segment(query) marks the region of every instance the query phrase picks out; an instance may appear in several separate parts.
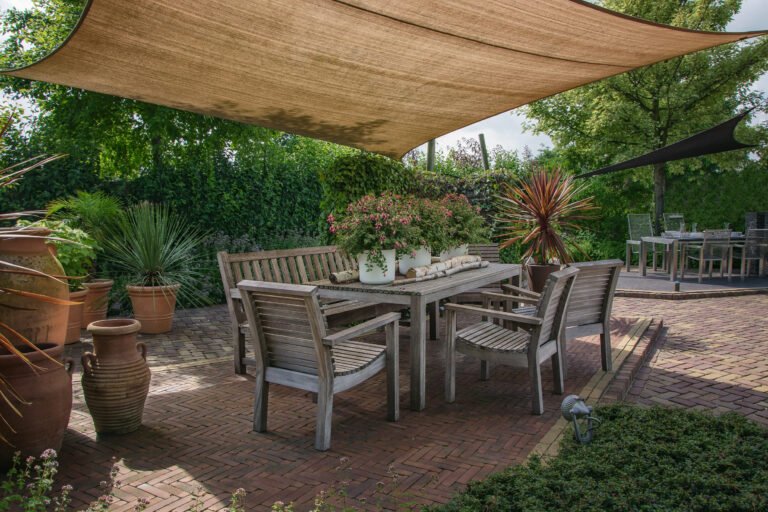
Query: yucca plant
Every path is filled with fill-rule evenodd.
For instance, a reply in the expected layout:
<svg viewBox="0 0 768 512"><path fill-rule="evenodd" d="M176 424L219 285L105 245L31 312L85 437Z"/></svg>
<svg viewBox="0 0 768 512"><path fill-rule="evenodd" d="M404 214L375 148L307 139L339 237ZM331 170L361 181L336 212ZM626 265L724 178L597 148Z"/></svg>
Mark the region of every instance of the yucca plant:
<svg viewBox="0 0 768 512"><path fill-rule="evenodd" d="M202 242L207 234L189 225L185 219L171 211L165 206L143 202L129 209L110 230L103 243L115 271L123 275L128 285L151 287L181 285L180 299L190 304L201 304L206 302L198 289L203 274L195 264L194 259Z"/></svg>
<svg viewBox="0 0 768 512"><path fill-rule="evenodd" d="M561 169L547 170L543 168L537 168L528 176L512 184L504 184L501 194L498 198L498 212L495 218L501 248L505 248L519 242L527 247L523 255L524 262L531 258L534 264L542 265L556 260L564 264L572 261L572 249L583 252L573 240L573 236L578 229L580 221L590 218L589 211L597 209L591 197L578 199L583 193L584 186L575 184L572 176L564 175Z"/></svg>

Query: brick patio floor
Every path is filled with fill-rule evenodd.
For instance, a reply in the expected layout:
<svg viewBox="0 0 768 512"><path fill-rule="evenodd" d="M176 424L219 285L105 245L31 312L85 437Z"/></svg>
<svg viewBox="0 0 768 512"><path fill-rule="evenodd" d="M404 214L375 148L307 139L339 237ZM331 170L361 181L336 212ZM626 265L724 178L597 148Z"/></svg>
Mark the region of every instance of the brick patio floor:
<svg viewBox="0 0 768 512"><path fill-rule="evenodd" d="M270 387L269 434L251 433L252 377L233 375L226 309L219 306L178 312L174 331L167 335L145 336L153 378L141 430L125 436L96 436L82 396L79 372L74 376L75 404L61 455L60 482L74 485L73 501L78 507L100 496L99 482L107 479L113 458L120 464L122 485L111 510L130 510L140 496L151 499L150 510L189 510L198 492L205 507L217 510L227 503L230 493L239 487L246 489L248 510L267 510L274 501L295 502L302 511L321 490L343 487L356 502L367 500L366 508L394 508L397 504L443 502L469 482L522 461L558 418L561 396L554 395L549 362L543 367L546 414L531 416L527 371L496 367L489 382L479 382L479 362L459 358L456 404L444 403L441 344L432 341L428 346L427 410L415 413L408 408L408 328L401 328L401 421L394 423L385 422L385 383L383 374L348 392L336 396L334 406L332 450L324 453L313 450L315 407L307 393L279 386ZM599 369L599 349L595 337L569 343L566 392L578 392ZM615 343L635 324L633 319L615 318L613 323ZM79 361L80 344L69 348L69 353Z"/></svg>

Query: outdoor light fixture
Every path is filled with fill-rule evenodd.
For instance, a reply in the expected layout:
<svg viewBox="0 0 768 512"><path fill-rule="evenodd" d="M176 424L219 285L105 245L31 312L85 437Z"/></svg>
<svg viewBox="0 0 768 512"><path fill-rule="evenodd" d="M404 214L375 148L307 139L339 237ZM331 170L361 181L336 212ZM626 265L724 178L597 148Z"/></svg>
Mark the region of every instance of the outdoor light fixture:
<svg viewBox="0 0 768 512"><path fill-rule="evenodd" d="M587 405L584 400L577 395L568 395L563 401L561 405L561 412L565 420L573 422L575 440L581 444L588 444L592 439L594 430L601 421L597 418L592 416L593 407ZM584 432L581 431L585 428Z"/></svg>

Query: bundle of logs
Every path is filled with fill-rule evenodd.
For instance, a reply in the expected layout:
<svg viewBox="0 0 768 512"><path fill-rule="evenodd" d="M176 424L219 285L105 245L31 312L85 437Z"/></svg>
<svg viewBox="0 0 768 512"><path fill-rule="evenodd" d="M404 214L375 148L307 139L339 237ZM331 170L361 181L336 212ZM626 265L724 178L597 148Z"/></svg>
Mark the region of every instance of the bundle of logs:
<svg viewBox="0 0 768 512"><path fill-rule="evenodd" d="M391 284L397 286L405 284L430 280L451 275L460 272L472 269L487 267L489 263L482 260L480 256L468 255L452 258L445 261L433 263L426 266L416 267L409 270L405 279L396 280ZM330 274L330 281L335 284L342 284L359 280L359 274L357 270L351 271L343 271Z"/></svg>

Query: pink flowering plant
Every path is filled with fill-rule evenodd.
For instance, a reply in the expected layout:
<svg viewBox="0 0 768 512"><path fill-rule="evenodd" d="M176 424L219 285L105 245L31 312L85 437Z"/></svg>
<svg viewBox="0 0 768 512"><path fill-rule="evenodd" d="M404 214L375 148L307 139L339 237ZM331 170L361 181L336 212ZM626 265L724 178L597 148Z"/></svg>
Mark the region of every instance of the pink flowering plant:
<svg viewBox="0 0 768 512"><path fill-rule="evenodd" d="M448 231L449 223L452 213L442 202L428 199L415 199L413 202L414 211L418 211L418 219L415 221L419 231L419 236L418 245L428 247L432 254L437 254L449 248L451 244Z"/></svg>
<svg viewBox="0 0 768 512"><path fill-rule="evenodd" d="M484 220L481 216L479 207L472 206L466 196L462 194L448 194L442 198L439 202L448 212L446 242L447 248L456 247L466 244L487 242L489 232Z"/></svg>
<svg viewBox="0 0 768 512"><path fill-rule="evenodd" d="M368 195L349 205L343 217L336 219L332 213L327 219L330 225L330 231L336 238L337 245L348 254L353 257L368 251L368 271L377 265L381 270L386 271L386 262L382 251L393 249L402 254L415 250L422 238L416 224L419 220L418 212L414 205L413 200L389 193L385 193L380 196Z"/></svg>

